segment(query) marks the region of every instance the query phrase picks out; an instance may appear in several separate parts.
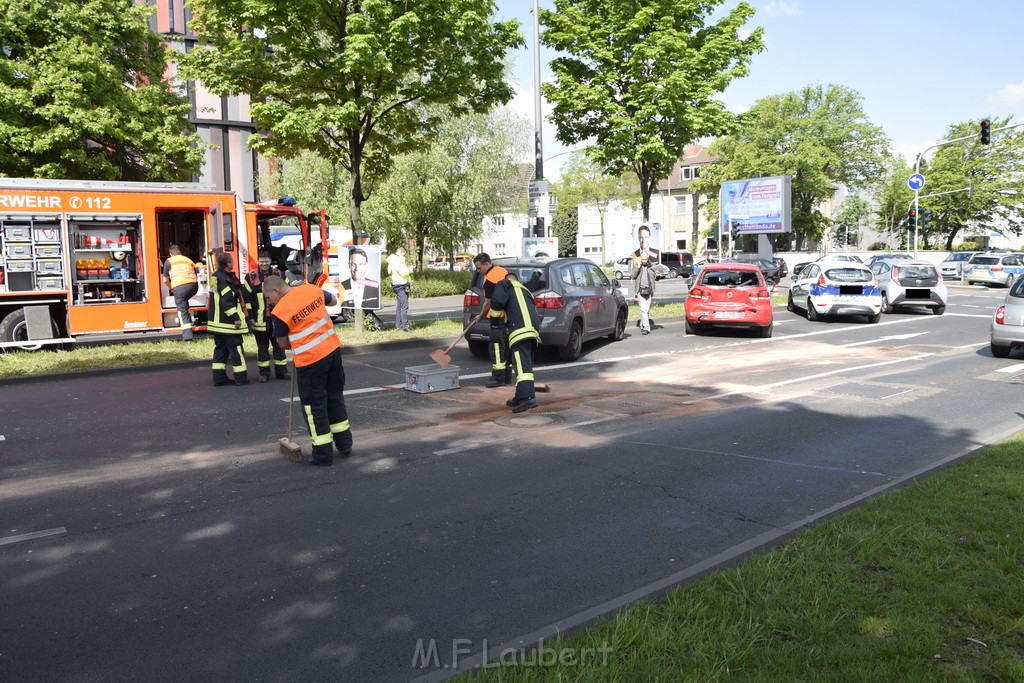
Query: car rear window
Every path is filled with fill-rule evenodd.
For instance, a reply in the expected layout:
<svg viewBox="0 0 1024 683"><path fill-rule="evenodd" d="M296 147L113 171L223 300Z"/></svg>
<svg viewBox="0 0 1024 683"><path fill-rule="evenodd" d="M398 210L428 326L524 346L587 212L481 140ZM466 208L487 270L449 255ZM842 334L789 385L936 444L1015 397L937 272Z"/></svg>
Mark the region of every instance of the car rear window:
<svg viewBox="0 0 1024 683"><path fill-rule="evenodd" d="M920 279L935 278L936 274L934 266L928 265L898 265L899 273L901 278L916 278Z"/></svg>
<svg viewBox="0 0 1024 683"><path fill-rule="evenodd" d="M534 267L508 267L509 272L515 274L518 279L522 283L532 292L536 292L547 288L546 269Z"/></svg>
<svg viewBox="0 0 1024 683"><path fill-rule="evenodd" d="M971 259L971 263L975 264L986 265L994 265L1000 263L1000 257L995 257L977 256Z"/></svg>
<svg viewBox="0 0 1024 683"><path fill-rule="evenodd" d="M873 275L869 270L856 268L833 268L826 271L825 275L827 279L837 282L868 282L873 279Z"/></svg>
<svg viewBox="0 0 1024 683"><path fill-rule="evenodd" d="M747 271L741 271L725 269L709 269L705 267L701 274L701 284L707 286L759 286L759 282L758 273Z"/></svg>

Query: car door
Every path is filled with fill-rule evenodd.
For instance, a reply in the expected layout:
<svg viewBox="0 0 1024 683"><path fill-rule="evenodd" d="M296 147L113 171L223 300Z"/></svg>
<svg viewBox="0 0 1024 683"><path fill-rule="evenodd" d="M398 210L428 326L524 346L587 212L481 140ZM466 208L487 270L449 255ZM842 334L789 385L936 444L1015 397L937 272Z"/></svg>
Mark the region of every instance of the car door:
<svg viewBox="0 0 1024 683"><path fill-rule="evenodd" d="M809 295L812 287L817 278L820 273L820 269L816 264L812 263L807 265L797 274L797 278L793 283L791 290L791 298L802 306Z"/></svg>
<svg viewBox="0 0 1024 683"><path fill-rule="evenodd" d="M614 288L603 271L595 265L591 264L587 266L595 294L598 314L595 320L594 330L608 331L612 330L615 324L617 311L614 294Z"/></svg>
<svg viewBox="0 0 1024 683"><path fill-rule="evenodd" d="M588 337L600 318L598 294L591 271L586 262L576 262L569 266L572 284L566 286L566 307L569 312L582 318L584 338Z"/></svg>

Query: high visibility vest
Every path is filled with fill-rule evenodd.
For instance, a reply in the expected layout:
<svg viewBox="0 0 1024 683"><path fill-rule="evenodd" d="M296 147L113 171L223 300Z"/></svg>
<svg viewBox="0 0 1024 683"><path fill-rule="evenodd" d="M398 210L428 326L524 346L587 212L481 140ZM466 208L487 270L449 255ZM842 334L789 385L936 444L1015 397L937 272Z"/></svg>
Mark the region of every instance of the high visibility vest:
<svg viewBox="0 0 1024 683"><path fill-rule="evenodd" d="M311 284L304 283L285 293L274 307L272 314L287 326L289 343L292 349L294 366L299 367L308 366L325 357L342 346L329 315L328 316L323 290Z"/></svg>
<svg viewBox="0 0 1024 683"><path fill-rule="evenodd" d="M245 317L239 309L236 293L237 281L230 272L217 271L212 279L209 294L207 331L214 333L240 335L248 331L247 323ZM240 327L235 327L235 321L242 323Z"/></svg>
<svg viewBox="0 0 1024 683"><path fill-rule="evenodd" d="M486 297L490 299L496 285L507 277L508 273L507 269L496 265L492 265L485 274L484 283L484 292ZM489 313L489 318L499 318L504 317L504 311L496 310L492 307Z"/></svg>
<svg viewBox="0 0 1024 683"><path fill-rule="evenodd" d="M186 256L179 254L168 257L167 261L170 265L169 272L170 283L171 290L181 285L198 282L194 263Z"/></svg>

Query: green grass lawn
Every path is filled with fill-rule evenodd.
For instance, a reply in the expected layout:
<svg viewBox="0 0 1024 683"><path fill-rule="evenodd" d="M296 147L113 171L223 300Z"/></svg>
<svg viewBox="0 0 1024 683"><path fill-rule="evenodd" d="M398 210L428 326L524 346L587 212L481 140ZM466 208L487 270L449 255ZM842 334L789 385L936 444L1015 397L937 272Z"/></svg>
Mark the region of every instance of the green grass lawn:
<svg viewBox="0 0 1024 683"><path fill-rule="evenodd" d="M712 574L655 602L637 602L579 635L544 645L573 665L503 667L480 670L478 680L493 681L1024 681L1024 436L1020 436L901 490L869 501L863 506L804 531L777 548L752 556L737 567ZM591 654L587 665L577 665L581 652Z"/></svg>

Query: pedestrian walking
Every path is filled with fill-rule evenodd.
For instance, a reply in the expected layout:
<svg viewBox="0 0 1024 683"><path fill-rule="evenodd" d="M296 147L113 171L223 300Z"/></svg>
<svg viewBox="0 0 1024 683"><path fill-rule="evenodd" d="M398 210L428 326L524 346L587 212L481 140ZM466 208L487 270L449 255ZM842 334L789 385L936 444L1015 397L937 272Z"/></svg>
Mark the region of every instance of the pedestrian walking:
<svg viewBox="0 0 1024 683"><path fill-rule="evenodd" d="M214 385L219 386L234 384L240 386L249 384L246 362L242 350L243 335L247 333L248 329L240 304L238 293L240 289L239 281L232 271L233 260L230 254L219 254L216 259L217 269L212 278L209 297L207 330L213 335L214 341L212 365ZM227 365L230 361L234 377L233 383L227 374Z"/></svg>
<svg viewBox="0 0 1024 683"><path fill-rule="evenodd" d="M193 341L193 322L188 301L198 293L198 276L196 264L189 258L181 254L180 247L176 244L171 244L168 249L169 257L164 261L163 272L163 277L174 299L179 322L182 332L182 341Z"/></svg>
<svg viewBox="0 0 1024 683"><path fill-rule="evenodd" d="M345 382L340 341L326 307L335 304L336 298L330 293L306 282L291 288L279 277L271 275L264 281L263 292L271 308L272 333L282 348L291 349L295 368L298 393L312 443L311 465L330 466L335 461L331 442L342 458L352 453L353 439L343 394Z"/></svg>
<svg viewBox="0 0 1024 683"><path fill-rule="evenodd" d="M487 318L490 324L488 344L489 354L492 365L491 378L484 384L488 389L510 384L512 379L512 368L509 362L509 344L504 311L492 310L491 301L496 285L507 277L508 270L492 263L489 254L481 252L472 261L478 273L485 275L482 287L485 298L476 321Z"/></svg>
<svg viewBox="0 0 1024 683"><path fill-rule="evenodd" d="M248 273L243 281L243 294L248 312L248 325L253 334L256 344L258 357L259 383L267 383L271 375L271 357L273 361L276 379L290 380L286 352L272 335L267 303L263 290L263 285L267 277L274 276L281 277L280 271L273 266L269 251L261 249L258 253L257 269Z"/></svg>
<svg viewBox="0 0 1024 683"><path fill-rule="evenodd" d="M514 274L508 273L506 278L496 285L491 300L492 309L503 312L507 331L510 357L516 376L516 395L505 404L512 408L512 413L519 413L538 406L535 395L535 385L533 369L533 359L540 337L538 329L540 322L533 295L527 287L520 283Z"/></svg>
<svg viewBox="0 0 1024 683"><path fill-rule="evenodd" d="M656 278L653 272L652 265L648 252L642 251L639 255L634 257L631 273L631 277L633 281L640 313L639 325L642 335L650 334L651 327L649 314L654 295Z"/></svg>
<svg viewBox="0 0 1024 683"><path fill-rule="evenodd" d="M410 283L409 278L413 270L406 260L406 248L399 246L396 252L387 257L387 267L393 290L396 296L396 309L395 328L406 331L410 331L408 316Z"/></svg>

